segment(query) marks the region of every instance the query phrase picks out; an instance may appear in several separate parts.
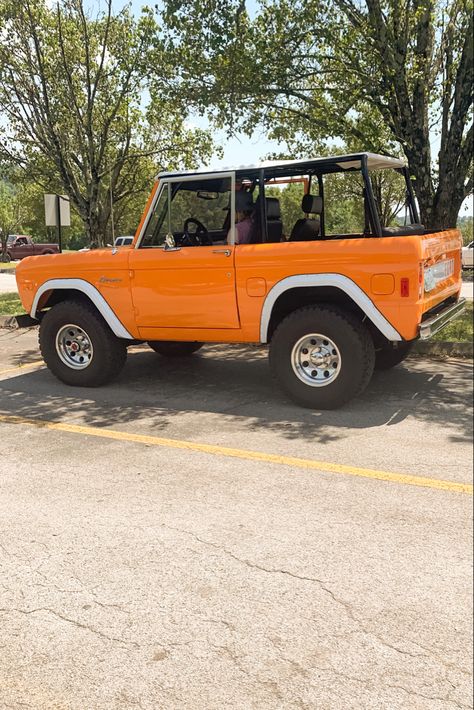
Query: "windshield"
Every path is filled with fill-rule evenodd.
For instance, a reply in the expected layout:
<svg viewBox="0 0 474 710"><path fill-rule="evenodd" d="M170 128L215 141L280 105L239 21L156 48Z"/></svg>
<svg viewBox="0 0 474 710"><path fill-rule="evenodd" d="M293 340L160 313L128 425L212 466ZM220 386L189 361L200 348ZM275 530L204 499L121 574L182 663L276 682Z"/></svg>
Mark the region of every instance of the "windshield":
<svg viewBox="0 0 474 710"><path fill-rule="evenodd" d="M15 241L16 239L16 235L9 235L7 238L7 243L11 243Z"/></svg>

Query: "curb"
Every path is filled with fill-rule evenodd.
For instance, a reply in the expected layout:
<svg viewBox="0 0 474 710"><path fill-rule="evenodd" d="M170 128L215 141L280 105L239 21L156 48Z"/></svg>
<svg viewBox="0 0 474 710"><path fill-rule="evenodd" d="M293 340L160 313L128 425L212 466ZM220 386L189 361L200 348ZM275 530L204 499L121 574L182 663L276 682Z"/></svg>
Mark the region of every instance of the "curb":
<svg viewBox="0 0 474 710"><path fill-rule="evenodd" d="M19 327L15 316L2 316L4 315L0 316L0 328L17 328Z"/></svg>
<svg viewBox="0 0 474 710"><path fill-rule="evenodd" d="M0 315L0 328L13 329L17 329L21 328L34 326L38 325L38 321L34 319L28 314L21 314L16 316Z"/></svg>
<svg viewBox="0 0 474 710"><path fill-rule="evenodd" d="M437 357L439 356L450 357L473 358L473 343L471 342L428 341L417 341L414 345L412 351L412 355L431 356Z"/></svg>

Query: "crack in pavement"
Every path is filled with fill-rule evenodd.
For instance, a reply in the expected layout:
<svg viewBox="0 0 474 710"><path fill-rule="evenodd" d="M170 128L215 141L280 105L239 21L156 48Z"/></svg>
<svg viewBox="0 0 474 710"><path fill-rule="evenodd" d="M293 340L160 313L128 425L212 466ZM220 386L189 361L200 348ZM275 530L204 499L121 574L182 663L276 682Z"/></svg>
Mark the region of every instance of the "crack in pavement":
<svg viewBox="0 0 474 710"><path fill-rule="evenodd" d="M240 558L229 550L218 544L203 539L191 531L182 529L162 523L162 527L191 536L200 543L218 550L236 561L249 567L266 573L275 574L282 574L296 579L302 581L307 581L317 583L325 593L326 593L337 603L343 606L351 620L360 625L361 623L353 614L352 610L349 604L336 596L332 590L328 588L323 580L313 577L299 575L288 570L276 568L268 568L246 559Z"/></svg>
<svg viewBox="0 0 474 710"><path fill-rule="evenodd" d="M473 707L469 705L464 705L457 702L458 701L453 700L448 697L432 696L428 695L412 690L410 690L401 685L386 684L387 687L394 689L402 690L410 696L418 697L429 700L436 700L445 703L450 703L454 705L461 710L469 710Z"/></svg>
<svg viewBox="0 0 474 710"><path fill-rule="evenodd" d="M77 627L90 632L105 640L118 643L129 649L130 647L139 649L141 645L134 641L129 641L116 637L110 636L101 631L79 621L68 617L48 607L39 607L39 608L28 610L14 608L12 609L0 608L0 612L7 613L17 613L27 615L43 612L50 614L60 619Z"/></svg>
<svg viewBox="0 0 474 710"><path fill-rule="evenodd" d="M324 581L318 578L304 575L300 575L285 569L267 567L244 558L239 557L226 548L219 544L202 538L194 532L162 523L161 527L190 536L201 544L215 549L239 563L268 574L281 574L302 581L316 583L334 602L343 607L349 619L358 626L358 630L354 630L348 633L354 633L361 632L375 639L385 647L401 655L412 658L431 658L446 667L449 667L454 670L459 670L451 664L444 661L431 651L420 645L426 653L413 653L400 648L387 641L374 631L369 629L354 613L349 603L337 596L327 585ZM455 702L446 700L445 702Z"/></svg>

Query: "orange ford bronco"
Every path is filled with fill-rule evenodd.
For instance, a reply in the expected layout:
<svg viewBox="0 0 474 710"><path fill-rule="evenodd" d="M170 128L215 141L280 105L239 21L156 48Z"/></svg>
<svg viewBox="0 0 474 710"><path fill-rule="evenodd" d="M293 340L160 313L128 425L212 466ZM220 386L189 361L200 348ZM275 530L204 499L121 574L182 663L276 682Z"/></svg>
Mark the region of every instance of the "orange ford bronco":
<svg viewBox="0 0 474 710"><path fill-rule="evenodd" d="M300 405L316 408L336 408L364 391L375 368L390 368L403 360L416 338L426 339L461 312L461 238L457 229L430 232L421 225L408 171L403 160L367 153L307 160L271 162L215 172L162 173L158 177L131 247L26 258L17 268L16 275L23 306L40 324L40 348L47 366L61 381L74 386L98 386L117 376L125 362L128 344L145 341L160 355L171 357L190 355L207 342L269 344L269 363L278 384Z"/></svg>

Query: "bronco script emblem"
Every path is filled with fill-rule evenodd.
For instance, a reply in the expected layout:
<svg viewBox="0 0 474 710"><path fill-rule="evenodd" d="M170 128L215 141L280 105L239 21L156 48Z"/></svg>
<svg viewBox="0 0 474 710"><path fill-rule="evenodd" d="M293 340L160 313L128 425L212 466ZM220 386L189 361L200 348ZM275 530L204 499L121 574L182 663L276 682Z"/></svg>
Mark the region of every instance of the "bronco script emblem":
<svg viewBox="0 0 474 710"><path fill-rule="evenodd" d="M103 276L101 276L99 280L99 283L118 283L122 281L122 279L120 278L110 278Z"/></svg>

